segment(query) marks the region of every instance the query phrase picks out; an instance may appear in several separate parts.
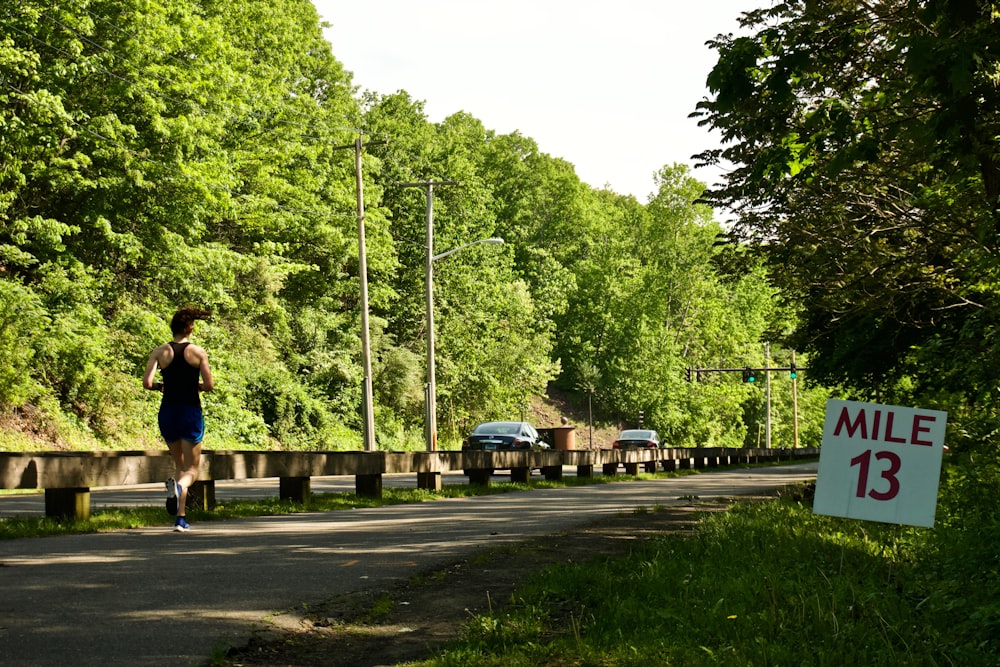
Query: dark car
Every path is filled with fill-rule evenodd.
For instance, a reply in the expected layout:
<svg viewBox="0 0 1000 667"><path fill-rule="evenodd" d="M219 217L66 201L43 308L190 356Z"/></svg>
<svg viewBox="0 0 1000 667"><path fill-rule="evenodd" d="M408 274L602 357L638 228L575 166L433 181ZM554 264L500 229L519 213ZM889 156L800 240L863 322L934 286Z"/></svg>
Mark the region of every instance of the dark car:
<svg viewBox="0 0 1000 667"><path fill-rule="evenodd" d="M519 450L538 450L547 449L551 447L541 439L536 429L530 423L515 421L498 421L479 424L465 440L462 445L463 450L484 450L488 451Z"/></svg>
<svg viewBox="0 0 1000 667"><path fill-rule="evenodd" d="M631 429L622 431L613 445L613 449L637 449L658 448L660 445L660 440L656 431L647 429Z"/></svg>

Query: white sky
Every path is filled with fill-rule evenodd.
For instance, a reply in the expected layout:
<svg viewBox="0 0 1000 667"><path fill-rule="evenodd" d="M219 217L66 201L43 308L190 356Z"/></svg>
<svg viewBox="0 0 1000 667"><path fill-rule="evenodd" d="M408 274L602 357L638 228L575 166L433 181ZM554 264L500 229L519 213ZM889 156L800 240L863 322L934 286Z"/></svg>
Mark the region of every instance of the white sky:
<svg viewBox="0 0 1000 667"><path fill-rule="evenodd" d="M486 128L505 134L516 130L536 141L541 151L572 163L583 182L646 200L654 189L653 174L664 165L677 162L694 165L691 155L718 145L718 140L687 116L707 93L704 82L716 58L704 43L720 33L736 32L739 13L769 4L769 0L704 0L695 3L664 0L504 0L313 0L323 20L333 25L325 33L335 57L352 73L355 86L385 94L403 90L424 103L429 120L435 123L461 110L481 120ZM695 170L695 178L714 183L719 171Z"/></svg>

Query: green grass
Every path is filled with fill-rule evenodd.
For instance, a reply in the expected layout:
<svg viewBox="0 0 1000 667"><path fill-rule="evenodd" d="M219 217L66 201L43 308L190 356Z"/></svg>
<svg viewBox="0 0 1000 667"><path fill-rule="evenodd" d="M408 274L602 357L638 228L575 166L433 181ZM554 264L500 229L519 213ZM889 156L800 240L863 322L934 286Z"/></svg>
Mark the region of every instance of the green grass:
<svg viewBox="0 0 1000 667"><path fill-rule="evenodd" d="M938 509L939 525L931 530L818 516L791 495L772 502L737 505L732 511L704 516L694 536L666 535L645 543L627 557L582 564L561 564L538 574L530 585L515 593L501 611L470 620L463 640L423 667L632 666L663 665L706 666L809 665L837 667L844 665L886 666L911 665L975 667L1000 664L1000 517L995 503L970 509L967 489L950 474ZM995 471L981 488L994 489L1000 477Z"/></svg>

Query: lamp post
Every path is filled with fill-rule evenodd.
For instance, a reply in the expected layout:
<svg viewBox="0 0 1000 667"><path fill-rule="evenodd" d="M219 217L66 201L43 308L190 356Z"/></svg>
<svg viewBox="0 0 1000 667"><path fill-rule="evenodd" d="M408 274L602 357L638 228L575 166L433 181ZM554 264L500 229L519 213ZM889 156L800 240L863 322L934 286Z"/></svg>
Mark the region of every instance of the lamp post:
<svg viewBox="0 0 1000 667"><path fill-rule="evenodd" d="M427 451L437 451L437 427L435 361L434 352L435 348L433 302L433 262L472 246L483 243L503 244L504 240L500 238L481 239L435 255L433 251L433 191L435 186L444 185L458 185L457 181L422 181L409 183L399 183L400 187L418 187L425 188L427 201L426 214L426 309L427 331L427 381L425 401L425 438Z"/></svg>
<svg viewBox="0 0 1000 667"><path fill-rule="evenodd" d="M436 261L450 255L458 252L472 246L480 244L504 244L505 242L503 238L494 237L494 238L481 239L458 247L433 256L431 260Z"/></svg>
<svg viewBox="0 0 1000 667"><path fill-rule="evenodd" d="M485 243L494 244L503 244L504 240L500 238L481 239L435 255L433 254L432 235L432 227L429 219L427 242L426 287L427 329L427 386L426 407L427 411L425 433L427 451L437 451L437 426L435 360L434 353L435 343L433 307L433 262L472 246Z"/></svg>

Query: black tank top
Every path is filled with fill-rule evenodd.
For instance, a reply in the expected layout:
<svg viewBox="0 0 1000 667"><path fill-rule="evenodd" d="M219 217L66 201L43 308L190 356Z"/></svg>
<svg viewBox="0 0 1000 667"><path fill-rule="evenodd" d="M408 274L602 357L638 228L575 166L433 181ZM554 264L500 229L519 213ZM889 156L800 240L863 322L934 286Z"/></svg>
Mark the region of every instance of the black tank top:
<svg viewBox="0 0 1000 667"><path fill-rule="evenodd" d="M163 388L162 403L170 405L184 405L201 406L199 390L200 368L189 364L185 359L184 353L189 343L178 344L171 341L169 344L173 351L173 361L166 367L160 369L163 380Z"/></svg>

